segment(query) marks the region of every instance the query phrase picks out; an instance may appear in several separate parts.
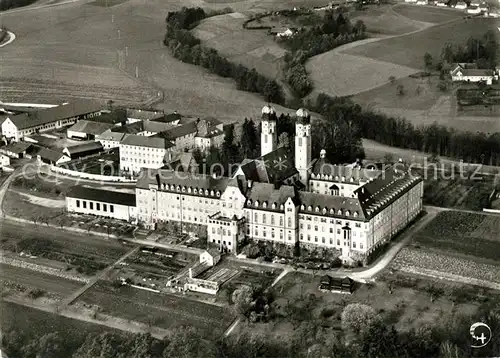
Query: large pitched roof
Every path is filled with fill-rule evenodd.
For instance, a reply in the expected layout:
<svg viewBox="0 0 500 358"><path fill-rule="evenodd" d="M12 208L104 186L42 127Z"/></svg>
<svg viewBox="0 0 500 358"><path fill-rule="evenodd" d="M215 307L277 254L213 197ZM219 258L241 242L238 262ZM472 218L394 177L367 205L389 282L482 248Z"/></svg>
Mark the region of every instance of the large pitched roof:
<svg viewBox="0 0 500 358"><path fill-rule="evenodd" d="M150 184L158 188L158 179L160 183L160 190L180 192L186 195L207 196L204 190L209 190L209 196L217 197L217 191L221 195L226 188L231 178L221 177L215 178L211 176L202 174L186 172L178 172L167 169L143 169L138 178L136 188L149 189ZM213 190L213 196L211 193Z"/></svg>
<svg viewBox="0 0 500 358"><path fill-rule="evenodd" d="M73 146L67 147L66 148L70 154L71 155L82 153L89 151L94 151L94 150L98 151L102 151L104 149L103 148L102 144L98 141L91 141Z"/></svg>
<svg viewBox="0 0 500 358"><path fill-rule="evenodd" d="M128 134L124 133L116 132L114 132L109 129L101 134L96 136L96 139L100 140L117 141L121 142L124 138L128 137Z"/></svg>
<svg viewBox="0 0 500 358"><path fill-rule="evenodd" d="M266 183L273 183L283 181L297 173L295 166L293 154L289 152L286 148L282 147L274 151L254 160L245 159L240 167L246 179Z"/></svg>
<svg viewBox="0 0 500 358"><path fill-rule="evenodd" d="M362 168L343 165L335 165L331 164L324 158L319 158L314 163L312 167L310 180L324 180L336 182L342 182L354 184L358 184L362 181L366 182L380 175L382 171L374 169Z"/></svg>
<svg viewBox="0 0 500 358"><path fill-rule="evenodd" d="M13 142L9 144L0 148L1 149L14 153L18 154L23 152L30 148L32 145L32 143L24 142Z"/></svg>
<svg viewBox="0 0 500 358"><path fill-rule="evenodd" d="M77 101L50 108L42 109L33 112L21 114L9 117L11 121L15 124L18 129L24 129L53 122L58 120L70 118L85 114L96 112L102 109L102 104L84 100L79 100Z"/></svg>
<svg viewBox="0 0 500 358"><path fill-rule="evenodd" d="M55 162L57 161L64 156L65 156L63 153L52 150L46 148L42 148L38 153L37 155L41 157L42 159L46 159Z"/></svg>
<svg viewBox="0 0 500 358"><path fill-rule="evenodd" d="M195 122L191 122L183 125L177 126L176 126L156 135L157 136L171 140L175 140L177 138L185 136L192 133L196 133L197 131L197 123Z"/></svg>
<svg viewBox="0 0 500 358"><path fill-rule="evenodd" d="M303 191L299 193L300 208L298 212L313 215L319 215L345 219L345 218L362 220L365 219L364 212L358 199L359 198L351 198L314 193Z"/></svg>
<svg viewBox="0 0 500 358"><path fill-rule="evenodd" d="M81 186L75 186L70 189L66 195L67 197L79 199L96 201L101 202L120 205L131 206L136 206L136 198L135 193L129 193L113 191L106 190L87 187Z"/></svg>
<svg viewBox="0 0 500 358"><path fill-rule="evenodd" d="M165 115L163 111L152 110L132 109L127 109L126 114L128 118L143 120L148 120L163 119Z"/></svg>
<svg viewBox="0 0 500 358"><path fill-rule="evenodd" d="M273 184L256 182L251 184L251 187L247 189L246 196L247 200L245 206L249 208L254 208L257 202L260 210L264 209L272 211L283 211L280 205L284 205L288 198L295 200L295 190L293 186L285 185L279 186L278 188Z"/></svg>
<svg viewBox="0 0 500 358"><path fill-rule="evenodd" d="M163 138L152 136L150 137L131 134L126 137L120 144L126 145L146 147L164 149L170 148L174 146L171 142Z"/></svg>
<svg viewBox="0 0 500 358"><path fill-rule="evenodd" d="M86 134L97 135L101 134L107 130L113 127L113 125L109 123L104 123L93 121L84 120L80 120L68 129L68 131L81 132Z"/></svg>

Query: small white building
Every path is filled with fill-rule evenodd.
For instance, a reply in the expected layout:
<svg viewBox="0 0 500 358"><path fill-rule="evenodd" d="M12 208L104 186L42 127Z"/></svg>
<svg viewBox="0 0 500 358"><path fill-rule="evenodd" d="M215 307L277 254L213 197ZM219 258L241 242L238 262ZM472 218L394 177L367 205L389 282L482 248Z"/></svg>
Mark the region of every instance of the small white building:
<svg viewBox="0 0 500 358"><path fill-rule="evenodd" d="M428 1L426 0L419 0L415 3L418 5L428 5Z"/></svg>
<svg viewBox="0 0 500 358"><path fill-rule="evenodd" d="M0 154L0 165L2 168L10 165L10 158L6 155L4 154Z"/></svg>
<svg viewBox="0 0 500 358"><path fill-rule="evenodd" d="M406 3L415 3L418 1L416 0L405 0Z"/></svg>
<svg viewBox="0 0 500 358"><path fill-rule="evenodd" d="M45 148L43 148L38 152L37 157L38 161L47 164L51 165L55 165L57 166L68 162L72 159L70 157L60 152Z"/></svg>
<svg viewBox="0 0 500 358"><path fill-rule="evenodd" d="M447 2L442 1L437 1L436 4L436 6L441 7L446 7L449 6L445 3Z"/></svg>
<svg viewBox="0 0 500 358"><path fill-rule="evenodd" d="M220 261L221 255L219 251L215 249L210 248L201 253L200 256L200 263L206 262L209 266L214 266Z"/></svg>
<svg viewBox="0 0 500 358"><path fill-rule="evenodd" d="M114 132L109 129L101 134L100 135L96 135L95 140L101 142L102 145L105 150L116 148L118 148L123 140L129 136L129 134L118 132Z"/></svg>
<svg viewBox="0 0 500 358"><path fill-rule="evenodd" d="M460 1L455 5L455 9L465 10L467 8L467 4L465 2L461 1Z"/></svg>
<svg viewBox="0 0 500 358"><path fill-rule="evenodd" d="M75 186L70 189L66 196L66 204L68 212L95 215L132 222L136 220L136 197L135 193L129 193L112 191L80 186Z"/></svg>
<svg viewBox="0 0 500 358"><path fill-rule="evenodd" d="M467 8L467 13L470 14L480 14L481 12L480 8L477 6L471 6Z"/></svg>
<svg viewBox="0 0 500 358"><path fill-rule="evenodd" d="M71 139L90 140L94 140L96 136L100 135L105 132L109 129L113 127L113 125L108 123L102 123L94 121L80 120L72 126L67 129L67 137Z"/></svg>

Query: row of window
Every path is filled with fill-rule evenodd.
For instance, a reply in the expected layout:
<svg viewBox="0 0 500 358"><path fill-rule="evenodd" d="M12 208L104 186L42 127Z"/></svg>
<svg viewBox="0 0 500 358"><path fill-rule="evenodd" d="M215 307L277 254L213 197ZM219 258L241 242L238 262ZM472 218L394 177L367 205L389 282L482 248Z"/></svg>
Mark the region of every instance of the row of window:
<svg viewBox="0 0 500 358"><path fill-rule="evenodd" d="M79 208L82 206L83 210L87 208L87 201L83 200L80 203L80 200L76 200L76 207ZM108 208L108 205L106 204L102 204L102 206L103 212L107 212ZM94 202L89 201L89 208L90 210L94 210ZM110 204L109 207L109 211L110 213L114 213L114 205ZM101 211L101 204L99 203L95 203L96 205L96 211Z"/></svg>

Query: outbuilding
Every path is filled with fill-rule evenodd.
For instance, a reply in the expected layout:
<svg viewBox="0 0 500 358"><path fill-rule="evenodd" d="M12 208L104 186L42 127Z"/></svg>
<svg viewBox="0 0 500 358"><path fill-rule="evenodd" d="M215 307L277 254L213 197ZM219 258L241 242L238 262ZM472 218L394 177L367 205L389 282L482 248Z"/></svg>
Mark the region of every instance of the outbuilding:
<svg viewBox="0 0 500 358"><path fill-rule="evenodd" d="M60 152L45 148L43 148L38 152L37 157L40 162L51 165L59 165L71 161L70 157Z"/></svg>
<svg viewBox="0 0 500 358"><path fill-rule="evenodd" d="M67 155L72 159L76 159L100 153L104 151L102 144L99 142L95 142L91 141L93 142L88 142L74 146L67 147L63 149L63 154Z"/></svg>

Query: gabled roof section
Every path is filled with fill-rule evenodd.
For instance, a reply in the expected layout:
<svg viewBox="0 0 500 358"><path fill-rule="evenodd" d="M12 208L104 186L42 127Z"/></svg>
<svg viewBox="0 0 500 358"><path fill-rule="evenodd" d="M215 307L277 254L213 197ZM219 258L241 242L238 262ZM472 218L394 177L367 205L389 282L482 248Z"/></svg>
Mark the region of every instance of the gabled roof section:
<svg viewBox="0 0 500 358"><path fill-rule="evenodd" d="M179 172L167 169L145 169L141 171L136 187L143 189L149 189L152 184L156 189L173 192L178 192L184 195L207 196L218 198L226 188L230 179L226 177L219 177L215 178L211 176L202 174L186 172Z"/></svg>
<svg viewBox="0 0 500 358"><path fill-rule="evenodd" d="M365 213L369 217L373 217L393 202L410 189L422 181L422 178L414 175L406 168L398 168L394 166L385 170L383 174L377 179L366 184L354 192L358 197Z"/></svg>
<svg viewBox="0 0 500 358"><path fill-rule="evenodd" d="M186 124L174 127L158 134L156 136L164 138L171 140L175 140L177 138L185 136L189 134L195 134L197 131L197 123L195 122L191 122Z"/></svg>
<svg viewBox="0 0 500 358"><path fill-rule="evenodd" d="M56 162L60 159L65 156L63 153L52 150L45 148L44 148L40 150L37 155L41 157L42 159L46 159L50 161Z"/></svg>
<svg viewBox="0 0 500 358"><path fill-rule="evenodd" d="M363 181L365 182L375 178L382 174L382 171L375 169L362 168L343 165L336 165L330 164L327 160L320 158L313 165L310 180L323 180L331 182L342 182L354 184L358 184Z"/></svg>
<svg viewBox="0 0 500 358"><path fill-rule="evenodd" d="M96 140L119 141L117 142L119 142L123 140L124 138L128 137L128 134L123 133L119 132L114 132L109 129L101 134L96 136Z"/></svg>
<svg viewBox="0 0 500 358"><path fill-rule="evenodd" d="M95 112L102 110L103 106L100 104L95 102L84 100L79 100L73 102L50 108L42 109L33 112L25 113L9 117L11 121L15 124L18 129L24 129L57 121Z"/></svg>
<svg viewBox="0 0 500 358"><path fill-rule="evenodd" d="M90 151L102 151L103 147L101 143L97 141L88 141L90 142L83 143L78 145L67 147L66 148L70 155L73 155Z"/></svg>
<svg viewBox="0 0 500 358"><path fill-rule="evenodd" d="M164 111L154 110L132 109L127 109L126 114L127 117L132 119L145 120L154 120L158 119L162 120L165 116Z"/></svg>
<svg viewBox="0 0 500 358"><path fill-rule="evenodd" d="M296 198L296 192L294 186L283 185L278 188L273 184L254 182L246 193L246 199L245 207L261 210L277 211L281 211L285 210L280 206L285 204L289 197L295 202Z"/></svg>
<svg viewBox="0 0 500 358"><path fill-rule="evenodd" d="M299 200L300 202L299 213L303 214L318 215L353 220L365 220L365 214L358 198L351 198L314 193L302 191L303 192L299 192Z"/></svg>
<svg viewBox="0 0 500 358"><path fill-rule="evenodd" d="M13 142L9 144L0 148L1 149L5 151L8 151L13 153L18 154L22 153L32 147L32 143L24 142Z"/></svg>
<svg viewBox="0 0 500 358"><path fill-rule="evenodd" d="M103 123L94 121L80 120L68 129L68 131L80 132L83 133L93 135L98 135L103 133L109 129L113 127L113 125L109 123Z"/></svg>
<svg viewBox="0 0 500 358"><path fill-rule="evenodd" d="M246 178L246 179L266 183L274 183L283 181L298 173L298 172L295 166L293 154L283 147L281 147L274 151L254 160L245 159L240 167Z"/></svg>
<svg viewBox="0 0 500 358"><path fill-rule="evenodd" d="M136 146L163 149L167 149L175 146L171 142L163 138L156 137L152 136L150 137L131 134L126 137L120 144L125 145Z"/></svg>
<svg viewBox="0 0 500 358"><path fill-rule="evenodd" d="M100 202L120 205L129 206L136 206L136 197L135 193L129 193L114 191L105 190L94 188L87 187L83 186L75 186L70 189L66 195L66 197Z"/></svg>

